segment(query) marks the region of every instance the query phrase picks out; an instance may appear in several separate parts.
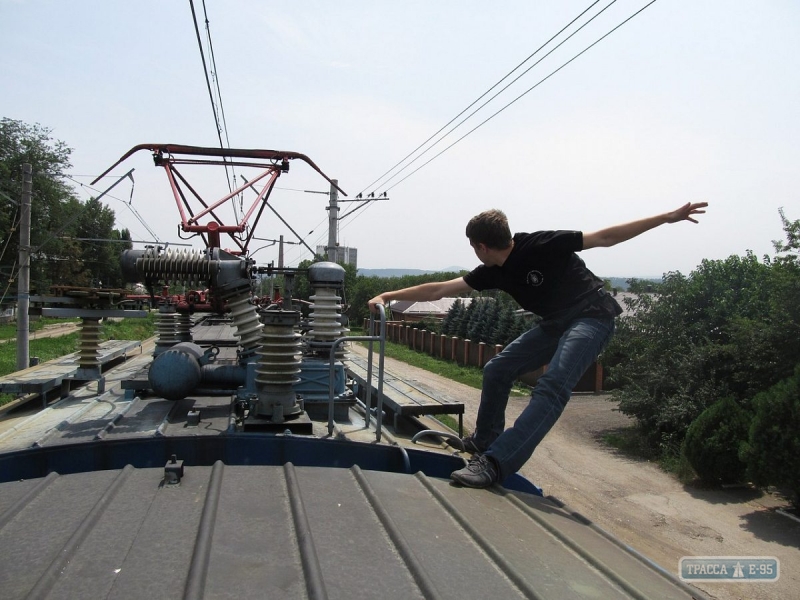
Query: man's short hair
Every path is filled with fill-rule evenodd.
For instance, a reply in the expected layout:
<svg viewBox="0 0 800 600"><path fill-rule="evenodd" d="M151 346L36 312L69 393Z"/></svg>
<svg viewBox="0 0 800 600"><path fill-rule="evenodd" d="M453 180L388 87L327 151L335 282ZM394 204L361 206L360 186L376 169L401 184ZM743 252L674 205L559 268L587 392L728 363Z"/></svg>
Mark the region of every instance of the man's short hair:
<svg viewBox="0 0 800 600"><path fill-rule="evenodd" d="M509 247L512 242L512 237L506 215L501 211L496 209L492 209L483 212L473 217L468 223L466 227L466 235L473 245L483 243L489 248L501 250Z"/></svg>

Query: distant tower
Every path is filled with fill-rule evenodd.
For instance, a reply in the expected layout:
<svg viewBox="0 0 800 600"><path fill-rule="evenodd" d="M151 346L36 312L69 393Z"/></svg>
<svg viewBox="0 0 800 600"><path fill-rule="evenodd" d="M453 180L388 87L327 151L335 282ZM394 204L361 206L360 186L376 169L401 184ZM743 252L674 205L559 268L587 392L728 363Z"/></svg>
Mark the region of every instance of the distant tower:
<svg viewBox="0 0 800 600"><path fill-rule="evenodd" d="M351 247L345 247L339 246L335 247L335 252L330 252L326 246L318 245L316 248L316 254L327 257L328 261L340 264L348 264L357 267L357 248ZM331 258L335 255L336 259Z"/></svg>

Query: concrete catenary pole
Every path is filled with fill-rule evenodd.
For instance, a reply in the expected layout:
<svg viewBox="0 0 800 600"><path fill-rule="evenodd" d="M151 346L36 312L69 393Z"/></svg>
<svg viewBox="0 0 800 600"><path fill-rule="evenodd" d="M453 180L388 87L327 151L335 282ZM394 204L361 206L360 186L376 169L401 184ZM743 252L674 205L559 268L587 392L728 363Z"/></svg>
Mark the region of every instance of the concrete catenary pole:
<svg viewBox="0 0 800 600"><path fill-rule="evenodd" d="M18 295L17 312L17 356L16 367L18 371L29 367L29 315L30 269L30 238L31 216L32 180L32 165L26 162L23 166L23 188L22 193L19 250Z"/></svg>
<svg viewBox="0 0 800 600"><path fill-rule="evenodd" d="M330 196L330 200L328 209L329 213L329 225L327 251L327 260L333 262L338 262L338 217L339 213L338 200L338 189L337 191L338 179L331 180Z"/></svg>

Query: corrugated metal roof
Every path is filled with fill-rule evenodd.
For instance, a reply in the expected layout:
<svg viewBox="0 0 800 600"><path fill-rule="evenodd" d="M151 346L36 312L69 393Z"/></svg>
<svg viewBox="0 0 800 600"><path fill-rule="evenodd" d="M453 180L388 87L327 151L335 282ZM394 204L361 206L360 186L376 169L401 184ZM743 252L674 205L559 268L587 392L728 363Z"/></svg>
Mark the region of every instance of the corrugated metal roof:
<svg viewBox="0 0 800 600"><path fill-rule="evenodd" d="M454 303L459 300L467 306L476 298L444 298L434 301L411 301L397 300L390 303L391 311L407 314L446 314L451 308Z"/></svg>
<svg viewBox="0 0 800 600"><path fill-rule="evenodd" d="M279 466L227 466L219 461L212 466L188 466L179 485L164 484L164 469L151 468L98 471L0 484L0 588L3 598L325 598L619 598L692 598L689 588L664 574L582 519L547 499L495 488L484 490L463 489L437 477L342 468Z"/></svg>

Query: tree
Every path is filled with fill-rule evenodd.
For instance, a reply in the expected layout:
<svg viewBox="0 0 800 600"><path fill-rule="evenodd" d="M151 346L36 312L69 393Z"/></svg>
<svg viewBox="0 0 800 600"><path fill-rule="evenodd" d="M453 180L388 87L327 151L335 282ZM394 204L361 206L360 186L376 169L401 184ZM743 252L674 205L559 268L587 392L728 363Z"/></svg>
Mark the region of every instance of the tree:
<svg viewBox="0 0 800 600"><path fill-rule="evenodd" d="M442 323L442 333L445 335L454 336L457 329L457 325L461 316L465 310L464 304L461 299L457 299L452 304Z"/></svg>
<svg viewBox="0 0 800 600"><path fill-rule="evenodd" d="M491 343L496 344L505 345L514 339L513 334L516 317L512 305L508 303L504 303L499 313L496 326L493 332Z"/></svg>
<svg viewBox="0 0 800 600"><path fill-rule="evenodd" d="M773 485L786 488L792 495L795 507L800 507L800 440L800 365L793 376L782 381L757 396L754 401L755 415L750 426L748 443L742 448L741 457L747 462L747 472L753 482L762 486Z"/></svg>
<svg viewBox="0 0 800 600"><path fill-rule="evenodd" d="M481 335L484 324L488 318L490 310L491 301L482 297L479 301L472 301L477 307L471 314L467 326L467 338L477 343L481 341Z"/></svg>
<svg viewBox="0 0 800 600"><path fill-rule="evenodd" d="M456 334L456 336L464 339L468 339L469 335L468 333L470 325L474 318L474 316L478 309L480 302L473 298L471 302L467 306L461 317Z"/></svg>
<svg viewBox="0 0 800 600"><path fill-rule="evenodd" d="M18 233L16 228L19 218L18 204L22 191L22 164L31 163L33 170L33 198L31 208L31 291L45 295L52 284L75 286L97 285L102 280L105 287L122 287L119 254L131 244L116 244L109 242L83 242L74 238L115 239L130 239L130 233L113 230L115 213L93 198L82 204L63 180L70 165L69 158L72 151L64 142L50 138L51 130L39 125L31 125L4 117L0 122L0 240L5 251L0 261L4 274L13 278L18 254Z"/></svg>
<svg viewBox="0 0 800 600"><path fill-rule="evenodd" d="M745 465L739 458L740 448L747 438L749 426L752 416L737 403L730 398L724 398L705 410L692 423L688 429L683 444L683 453L697 474L707 483L739 483L745 475Z"/></svg>
<svg viewBox="0 0 800 600"><path fill-rule="evenodd" d="M32 165L33 198L31 208L31 245L35 250L50 238L50 231L58 229L67 217L67 207L77 201L62 178L71 165L69 161L71 149L63 142L50 138L50 130L39 125L31 125L4 117L0 121L0 233L5 251L2 257L3 272L11 278L14 274L18 252L18 241L19 203L22 193L22 164L27 163ZM48 254L31 261L31 289L46 292L54 274L63 271L63 265L54 265ZM74 257L74 245L55 240L48 249L55 257Z"/></svg>
<svg viewBox="0 0 800 600"><path fill-rule="evenodd" d="M456 278L460 274L449 272L438 272L424 275L408 275L400 277L379 277L358 275L355 279L354 289L349 287L348 295L350 299L348 313L351 320L359 324L369 317L368 301L380 293L431 282L446 281Z"/></svg>
<svg viewBox="0 0 800 600"><path fill-rule="evenodd" d="M779 212L786 238L786 242L779 240L773 241L773 245L777 253L784 254L783 259L789 262L797 263L799 255L790 253L800 251L800 220L791 221L786 217L782 207Z"/></svg>
<svg viewBox="0 0 800 600"><path fill-rule="evenodd" d="M621 387L614 391L622 412L635 417L651 445L669 454L677 455L687 429L704 410L723 398L729 397L746 411L750 411L753 396L791 375L800 360L800 309L797 302L800 292L800 267L792 256L758 259L750 251L744 256L732 256L724 260L705 261L687 277L679 273L668 273L658 285L648 289L644 283L633 282L630 289L639 295L628 304L634 315L619 319L616 335L603 357L614 383ZM784 248L793 249L798 243L791 235L793 224L782 216L788 241Z"/></svg>

